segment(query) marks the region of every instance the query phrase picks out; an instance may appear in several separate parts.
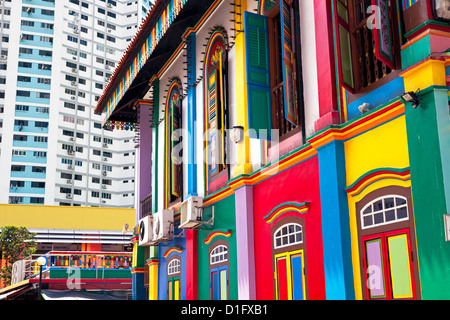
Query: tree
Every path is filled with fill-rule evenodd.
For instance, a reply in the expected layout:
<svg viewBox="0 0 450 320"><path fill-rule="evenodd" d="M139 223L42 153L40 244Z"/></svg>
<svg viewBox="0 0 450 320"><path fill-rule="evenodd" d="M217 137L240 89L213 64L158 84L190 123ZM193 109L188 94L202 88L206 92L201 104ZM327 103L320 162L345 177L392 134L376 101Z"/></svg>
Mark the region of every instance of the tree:
<svg viewBox="0 0 450 320"><path fill-rule="evenodd" d="M1 269L0 277L1 277L6 285L11 285L12 266L15 262L28 257L35 253L38 244L33 239L35 234L30 232L26 227L6 226L1 228L0 239L0 247L2 254L2 258L6 263Z"/></svg>

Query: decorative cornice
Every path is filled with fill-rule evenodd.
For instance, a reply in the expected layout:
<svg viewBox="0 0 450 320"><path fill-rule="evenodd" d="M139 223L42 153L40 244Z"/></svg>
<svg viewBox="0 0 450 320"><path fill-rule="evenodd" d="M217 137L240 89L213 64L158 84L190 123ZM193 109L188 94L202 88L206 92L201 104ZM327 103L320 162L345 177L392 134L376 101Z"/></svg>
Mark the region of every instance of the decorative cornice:
<svg viewBox="0 0 450 320"><path fill-rule="evenodd" d="M159 265L159 259L155 258L151 258L147 260L146 261L147 266L151 267L152 266Z"/></svg>
<svg viewBox="0 0 450 320"><path fill-rule="evenodd" d="M146 272L146 268L138 267L132 267L131 269L130 267L131 274L135 274L144 273Z"/></svg>
<svg viewBox="0 0 450 320"><path fill-rule="evenodd" d="M173 253L178 253L180 254L184 251L180 248L176 247L172 247L168 249L163 255L164 258L166 258Z"/></svg>
<svg viewBox="0 0 450 320"><path fill-rule="evenodd" d="M304 203L300 203L289 202L281 204L272 210L268 215L263 218L266 222L266 223L271 224L280 217L286 213L292 212L298 214L305 214L308 212L311 205L309 202Z"/></svg>
<svg viewBox="0 0 450 320"><path fill-rule="evenodd" d="M213 242L212 241L218 237L223 237L227 238L231 237L231 231L213 231L203 240L206 245L208 245Z"/></svg>
<svg viewBox="0 0 450 320"><path fill-rule="evenodd" d="M353 184L346 188L348 195L352 197L359 195L363 190L372 184L378 181L386 179L393 179L405 181L410 180L411 177L409 168L398 169L394 168L380 168L371 171L365 174L359 178Z"/></svg>

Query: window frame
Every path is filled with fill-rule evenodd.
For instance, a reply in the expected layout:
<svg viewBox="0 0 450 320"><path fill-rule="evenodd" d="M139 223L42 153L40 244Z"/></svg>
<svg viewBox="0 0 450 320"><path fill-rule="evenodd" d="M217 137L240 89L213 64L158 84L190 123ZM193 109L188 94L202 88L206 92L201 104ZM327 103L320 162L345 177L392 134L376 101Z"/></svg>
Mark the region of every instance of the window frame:
<svg viewBox="0 0 450 320"><path fill-rule="evenodd" d="M298 28L293 30L294 38L294 47L293 56L295 65L293 67L297 75L294 87L296 98L296 110L298 122L297 127L287 120L284 114L285 106L285 94L283 72L283 59L282 55L283 51L281 47L283 34L281 28L281 10L282 0L276 0L264 14L268 19L269 41L270 82L272 101L271 111L272 115L272 127L268 129L276 129L280 130L278 140L281 142L293 136L303 132L302 127L304 126L302 108L302 93L300 87L302 85L301 80L302 73L301 62L301 44L298 32ZM277 119L277 100L281 100L280 119ZM275 92L281 85L281 97L278 97ZM296 2L293 2L294 8L294 12L299 9L296 5ZM294 15L292 19L297 19ZM278 45L270 45L274 43ZM270 141L270 145L274 144ZM281 39L276 39L278 37Z"/></svg>
<svg viewBox="0 0 450 320"><path fill-rule="evenodd" d="M415 235L414 216L411 187L404 187L393 185L388 186L377 189L367 194L355 204L355 215L358 235L357 239L358 243L360 268L360 279L364 282L366 278L366 272L364 269L364 241L373 236L380 234L390 234L397 231L407 229L409 230L411 251L413 258L413 269L416 295L419 299L421 290L420 287L419 272L417 258L417 248ZM408 211L408 219L403 220L392 223L380 225L370 228L362 228L361 219L360 220L362 210L377 199L387 197L393 195L406 199ZM367 299L366 289L362 288L363 299Z"/></svg>
<svg viewBox="0 0 450 320"><path fill-rule="evenodd" d="M272 271L275 273L277 269L276 261L281 257L286 257L286 259L289 259L296 255L301 254L303 261L303 299L307 300L309 296L308 291L308 281L307 256L305 230L305 221L304 217L298 216L287 216L279 221L271 227L270 231L272 255L271 259L272 261ZM301 226L302 230L302 241L300 242L294 243L279 247L275 247L275 234L285 226L294 225L292 224ZM277 280L274 275L273 280L274 299L278 297L277 288Z"/></svg>
<svg viewBox="0 0 450 320"><path fill-rule="evenodd" d="M178 130L183 130L183 125L182 116L183 102L181 97L182 91L182 84L179 79L175 78L170 83L166 101L165 102L165 146L166 150L164 172L167 179L164 179L165 201L165 206L170 206L170 204L178 202L183 197L183 171L182 158L180 164L174 164L172 154L174 147L183 143L181 133L178 138L180 138L175 146L173 144L172 138L174 130L173 129L173 122L174 124L172 105L171 99L173 98L174 94L178 94L179 104L178 124L179 126ZM175 170L179 170L178 175L178 195L174 194L173 186L174 180L171 173Z"/></svg>
<svg viewBox="0 0 450 320"><path fill-rule="evenodd" d="M227 156L227 142L225 138L225 131L228 127L227 92L227 73L228 75L227 61L228 57L227 50L228 45L227 40L227 34L218 26L212 33L206 44L207 48L205 55L203 71L204 85L204 111L204 131L207 132L207 141L205 141L205 146L207 161L205 161L205 172L207 183L205 184L206 194L210 194L225 186L228 177L227 166L226 162ZM215 101L217 132L219 144L215 144L217 160L215 164L216 168L215 173L211 168L211 144L212 146L211 135L216 132L210 132L210 121L209 117L210 113L210 79L215 73ZM211 188L212 183L221 180L226 176L227 178L223 182L218 185ZM217 59L221 56L221 59Z"/></svg>
<svg viewBox="0 0 450 320"><path fill-rule="evenodd" d="M357 18L355 9L356 3L364 3L364 0L348 0L348 23L350 36L351 52L351 60L354 88L345 87L349 93L349 101L352 101L356 99L358 94L363 94L379 87L398 76L401 70L401 44L399 40L400 31L398 17L399 3L397 0L393 0L389 9L390 18L389 16L391 35L391 40L394 68L392 69L387 66L381 61L375 58L382 67L378 68L381 70L392 70L379 78L375 75L372 76L376 79L365 86L359 71L360 67L358 64L358 45L356 37L356 33L358 30L362 30L372 16L365 12L363 12L363 18L359 23L355 22ZM376 68L372 66L371 69L372 73L376 73ZM374 39L374 31L372 31L371 39ZM375 46L371 47L375 50ZM401 14L399 19L402 19ZM335 32L338 33L337 29Z"/></svg>
<svg viewBox="0 0 450 320"><path fill-rule="evenodd" d="M229 282L230 278L230 270L229 261L230 253L229 255L230 249L228 240L220 239L214 242L209 246L208 253L208 269L209 297L212 301L214 294L212 291L214 289L218 289L213 286L212 282L212 273L217 272L220 276L220 272L225 270L227 279L226 287L226 291L227 299L231 298L230 297L230 286ZM214 250L222 246L227 249L227 259L213 264L211 264L211 255Z"/></svg>

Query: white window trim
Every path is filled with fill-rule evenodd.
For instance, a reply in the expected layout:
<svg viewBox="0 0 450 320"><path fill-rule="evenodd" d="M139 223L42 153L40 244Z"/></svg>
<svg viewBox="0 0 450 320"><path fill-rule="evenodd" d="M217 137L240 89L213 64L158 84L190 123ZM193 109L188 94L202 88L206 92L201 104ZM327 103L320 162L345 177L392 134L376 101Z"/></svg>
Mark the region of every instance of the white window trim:
<svg viewBox="0 0 450 320"><path fill-rule="evenodd" d="M274 239L273 237L274 245L274 249L277 249L289 246L303 243L303 226L298 223L288 223L279 227L274 233ZM295 229L293 233L288 233L284 235L276 235L281 232L282 229L286 227L288 228L291 225L298 226L300 227L300 231L295 231ZM289 236L292 235L296 235L301 233L302 237L301 241L299 241L289 242ZM276 240L284 237L288 237L288 243L279 245L276 244Z"/></svg>
<svg viewBox="0 0 450 320"><path fill-rule="evenodd" d="M174 259L169 263L168 268L168 276L180 273L181 271L181 263L180 259Z"/></svg>
<svg viewBox="0 0 450 320"><path fill-rule="evenodd" d="M223 245L218 245L211 251L210 256L210 264L212 265L222 263L228 261L228 250L227 246ZM214 263L212 260L213 257L218 257L219 259L217 259ZM222 247L224 250L220 252L218 252L218 249ZM224 256L226 253L226 258L221 259L220 260L220 256Z"/></svg>
<svg viewBox="0 0 450 320"><path fill-rule="evenodd" d="M400 222L409 220L408 201L404 196L391 194L389 195L385 195L377 198L372 201L362 208L360 212L360 216L361 226L362 229L368 229ZM364 226L364 217L370 216L374 217L374 213L383 213L383 218L385 221L385 215L386 211L396 210L402 208L406 208L407 212L407 216L398 220L396 211L396 219L391 221L376 224L373 218L373 224L369 226ZM384 208L384 198L394 198L394 202L397 199L402 199L407 203L397 206L395 203L394 207L388 208ZM366 209L382 199L383 201L383 210L374 212L372 207L372 213L365 215L363 214Z"/></svg>

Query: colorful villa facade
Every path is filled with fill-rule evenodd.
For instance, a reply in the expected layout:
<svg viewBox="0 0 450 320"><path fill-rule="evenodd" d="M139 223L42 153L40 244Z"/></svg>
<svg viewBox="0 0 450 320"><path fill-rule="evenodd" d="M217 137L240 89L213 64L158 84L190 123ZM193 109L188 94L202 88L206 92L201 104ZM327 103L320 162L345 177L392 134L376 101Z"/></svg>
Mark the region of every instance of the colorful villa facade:
<svg viewBox="0 0 450 320"><path fill-rule="evenodd" d="M258 0L158 0L154 5L123 57L97 105L96 112L103 115L104 125L115 130L134 130L139 134L137 192L138 199L132 268L134 300L296 299L450 299L450 246L446 221L450 212L450 52L450 31L448 1L437 0L397 1L373 0L370 8L367 1L349 0Z"/></svg>

